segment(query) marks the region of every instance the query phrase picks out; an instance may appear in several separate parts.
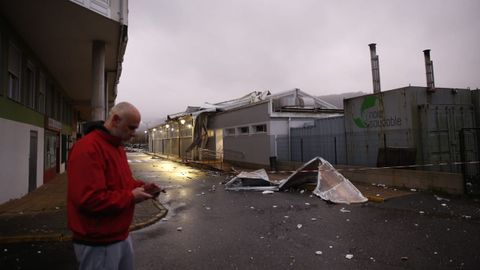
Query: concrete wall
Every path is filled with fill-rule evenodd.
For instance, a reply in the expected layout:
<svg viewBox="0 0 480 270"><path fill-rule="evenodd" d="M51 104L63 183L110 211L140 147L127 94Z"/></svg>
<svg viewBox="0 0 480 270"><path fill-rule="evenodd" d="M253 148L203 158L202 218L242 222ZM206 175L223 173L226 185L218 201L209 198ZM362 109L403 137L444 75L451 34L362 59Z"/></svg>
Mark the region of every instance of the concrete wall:
<svg viewBox="0 0 480 270"><path fill-rule="evenodd" d="M233 136L228 136L223 130L223 148L224 160L260 164L265 165L269 165L270 149L269 128L268 102L263 102L258 104L237 109L214 115L209 121L209 129L214 131L219 129L232 128L236 128L244 126L250 126L250 134L237 134ZM267 124L267 133L254 133L251 126L257 124ZM209 140L209 149L214 150L220 150L213 146L216 140Z"/></svg>
<svg viewBox="0 0 480 270"><path fill-rule="evenodd" d="M462 174L441 172L392 169L383 169L381 170L341 171L342 174L351 181L356 182L384 184L387 186L395 187L412 188L424 190L439 191L444 193L461 195L459 194L464 194L463 178ZM338 170L343 167L337 166Z"/></svg>
<svg viewBox="0 0 480 270"><path fill-rule="evenodd" d="M0 172L0 203L23 196L28 193L29 158L30 142L30 130L38 131L37 154L37 187L43 184L44 143L44 132L43 128L0 118L0 163L3 169Z"/></svg>
<svg viewBox="0 0 480 270"><path fill-rule="evenodd" d="M213 129L233 127L241 126L250 124L254 123L265 122L269 120L268 111L269 102L263 102L258 104L244 107L213 115L209 121L209 128Z"/></svg>
<svg viewBox="0 0 480 270"><path fill-rule="evenodd" d="M223 143L224 147L224 159L227 160L251 163L265 165L269 165L270 149L270 140L268 135L264 134L251 134L249 135L242 135L234 137L229 137L231 136L224 137Z"/></svg>

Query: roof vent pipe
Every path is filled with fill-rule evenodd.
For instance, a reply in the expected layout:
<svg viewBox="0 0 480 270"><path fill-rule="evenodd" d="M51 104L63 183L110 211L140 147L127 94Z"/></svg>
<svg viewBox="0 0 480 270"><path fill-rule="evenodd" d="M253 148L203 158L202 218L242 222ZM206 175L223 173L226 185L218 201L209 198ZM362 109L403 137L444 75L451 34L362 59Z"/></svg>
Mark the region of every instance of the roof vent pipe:
<svg viewBox="0 0 480 270"><path fill-rule="evenodd" d="M372 74L373 84L373 92L376 93L380 93L381 89L380 84L379 63L379 58L377 54L376 53L376 44L374 43L370 43L372 44L369 44L370 49L371 61Z"/></svg>
<svg viewBox="0 0 480 270"><path fill-rule="evenodd" d="M435 89L434 77L433 62L430 58L430 49L427 49L423 51L425 60L426 75L427 83L427 90L430 91L434 91Z"/></svg>

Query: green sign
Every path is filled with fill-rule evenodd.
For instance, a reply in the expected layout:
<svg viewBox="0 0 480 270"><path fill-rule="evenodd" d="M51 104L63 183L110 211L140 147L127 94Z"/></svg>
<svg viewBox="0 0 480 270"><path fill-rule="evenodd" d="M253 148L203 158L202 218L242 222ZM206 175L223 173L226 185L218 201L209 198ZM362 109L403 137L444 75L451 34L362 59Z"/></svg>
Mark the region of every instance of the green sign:
<svg viewBox="0 0 480 270"><path fill-rule="evenodd" d="M386 117L384 111L379 108L378 103L379 98L373 95L371 96L366 96L363 100L360 110L360 117L354 117L353 120L355 124L358 128L381 128L398 126L402 126L402 119L396 115L392 116Z"/></svg>
<svg viewBox="0 0 480 270"><path fill-rule="evenodd" d="M362 128L366 128L369 126L368 125L364 119L363 120L365 110L366 110L375 106L377 100L377 96L368 96L364 98L364 99L361 106L361 112L360 110L361 117L357 117L353 119L357 127Z"/></svg>

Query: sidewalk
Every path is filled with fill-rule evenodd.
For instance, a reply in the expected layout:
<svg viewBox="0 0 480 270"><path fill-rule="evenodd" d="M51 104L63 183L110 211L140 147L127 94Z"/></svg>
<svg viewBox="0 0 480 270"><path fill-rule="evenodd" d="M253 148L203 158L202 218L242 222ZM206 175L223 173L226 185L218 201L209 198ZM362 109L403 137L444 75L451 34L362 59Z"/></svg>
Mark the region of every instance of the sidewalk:
<svg viewBox="0 0 480 270"><path fill-rule="evenodd" d="M66 172L59 175L53 180L21 198L10 201L0 205L0 243L34 242L41 241L67 241L71 240L71 234L67 227L66 204L67 180ZM152 200L148 200L136 205L134 219L130 228L131 231L140 229L154 223L166 215L167 211L159 202Z"/></svg>

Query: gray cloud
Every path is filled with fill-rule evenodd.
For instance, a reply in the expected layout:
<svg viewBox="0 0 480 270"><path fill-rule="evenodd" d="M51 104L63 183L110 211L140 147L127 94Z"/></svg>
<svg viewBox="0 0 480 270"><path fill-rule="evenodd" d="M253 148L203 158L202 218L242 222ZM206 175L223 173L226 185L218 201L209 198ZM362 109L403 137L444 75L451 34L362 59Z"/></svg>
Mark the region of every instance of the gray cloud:
<svg viewBox="0 0 480 270"><path fill-rule="evenodd" d="M140 107L145 119L153 119L184 110L188 106L231 99L255 90L271 90L277 92L297 87L315 95L372 90L368 44L375 41L380 59L380 68L382 91L409 85L425 85L425 74L422 50L430 48L435 71L436 85L446 87L480 87L480 55L477 50L480 46L480 17L476 15L480 9L480 1L472 0L387 1L375 0L353 1L283 0L175 0L130 1L129 28L129 39L117 101L128 100Z"/></svg>

